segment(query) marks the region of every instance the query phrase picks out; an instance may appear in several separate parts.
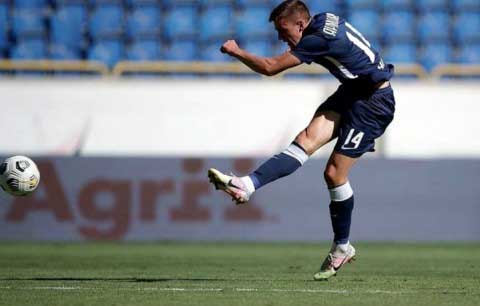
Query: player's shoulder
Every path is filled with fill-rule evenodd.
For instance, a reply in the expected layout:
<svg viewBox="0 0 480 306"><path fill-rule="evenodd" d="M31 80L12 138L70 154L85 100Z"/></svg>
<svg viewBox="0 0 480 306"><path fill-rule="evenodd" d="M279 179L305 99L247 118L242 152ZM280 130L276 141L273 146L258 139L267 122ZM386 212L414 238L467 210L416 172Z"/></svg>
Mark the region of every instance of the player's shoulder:
<svg viewBox="0 0 480 306"><path fill-rule="evenodd" d="M333 13L329 12L323 12L313 16L304 34L304 37L311 36L313 35L319 39L324 39L329 40L336 37L341 27L344 22L343 18Z"/></svg>

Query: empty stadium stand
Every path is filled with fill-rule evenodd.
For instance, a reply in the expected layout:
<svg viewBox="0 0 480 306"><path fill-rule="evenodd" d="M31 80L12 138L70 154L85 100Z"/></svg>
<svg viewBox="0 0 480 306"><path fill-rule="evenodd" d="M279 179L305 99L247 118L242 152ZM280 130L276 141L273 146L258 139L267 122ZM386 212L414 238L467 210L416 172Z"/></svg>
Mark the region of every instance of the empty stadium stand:
<svg viewBox="0 0 480 306"><path fill-rule="evenodd" d="M75 61L88 60L97 61L111 68L121 61L188 61L231 62L230 58L217 51L224 39L233 38L248 50L263 55L271 55L281 51L276 35L268 19L271 10L279 1L263 0L79 0L0 0L0 56L2 60L56 60ZM319 1L305 0L313 12L328 11L345 16L351 24L363 33L374 47L379 48L387 61L405 64L419 64L429 72L439 65L447 64L480 65L480 0L333 0Z"/></svg>

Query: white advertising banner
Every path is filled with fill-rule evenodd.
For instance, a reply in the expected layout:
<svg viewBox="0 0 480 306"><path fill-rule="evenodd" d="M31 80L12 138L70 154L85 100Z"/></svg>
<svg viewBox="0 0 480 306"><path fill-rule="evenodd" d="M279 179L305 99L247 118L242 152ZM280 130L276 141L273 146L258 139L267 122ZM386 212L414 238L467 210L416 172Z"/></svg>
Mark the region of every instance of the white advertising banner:
<svg viewBox="0 0 480 306"><path fill-rule="evenodd" d="M247 156L263 157L282 151L309 122L316 109L339 86L335 82L319 80L314 81L214 80L200 80L196 81L155 79L149 80L0 80L3 107L0 113L0 130L9 132L3 134L0 155L22 154L28 155L137 156L167 157L174 156L242 157ZM480 156L480 142L475 140L480 133L477 117L480 110L480 86L475 82L458 83L454 82L441 83L403 82L392 80L396 101L396 117L378 147L382 156L392 158L475 158ZM317 156L327 157L332 146L320 150Z"/></svg>
<svg viewBox="0 0 480 306"><path fill-rule="evenodd" d="M213 189L206 177L207 168L213 167L245 175L261 161L250 159L170 159L148 158L45 158L36 160L42 175L40 188L31 196L14 198L0 192L0 239L5 240L238 240L284 240L307 241L328 240L332 237L328 210L329 200L323 181L324 159L309 160L297 173L259 189L248 205L235 206L226 195ZM351 182L355 192L355 206L352 230L352 240L480 240L480 189L476 188L480 172L480 161L409 161L363 160L355 167L351 177ZM462 175L452 177L452 170Z"/></svg>
<svg viewBox="0 0 480 306"><path fill-rule="evenodd" d="M3 101L8 101L8 110L0 113L0 130L9 130L9 136L4 139L0 152L6 155L22 152L28 155L72 155L77 153L86 156L262 156L278 151L291 142L298 132L304 128L323 99L323 86L316 82L287 83L254 81L174 81L170 80L104 81L95 80L57 81L0 81L0 89Z"/></svg>

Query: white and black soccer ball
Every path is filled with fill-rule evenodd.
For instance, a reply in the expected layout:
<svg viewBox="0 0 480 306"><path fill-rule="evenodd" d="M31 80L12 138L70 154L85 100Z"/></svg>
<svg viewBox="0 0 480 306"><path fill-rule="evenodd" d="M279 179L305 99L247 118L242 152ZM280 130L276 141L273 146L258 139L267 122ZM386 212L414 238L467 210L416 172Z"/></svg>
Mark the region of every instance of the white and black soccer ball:
<svg viewBox="0 0 480 306"><path fill-rule="evenodd" d="M25 196L33 192L38 187L40 180L40 173L35 163L30 158L23 156L14 156L6 159L0 166L0 187L9 194L16 196Z"/></svg>

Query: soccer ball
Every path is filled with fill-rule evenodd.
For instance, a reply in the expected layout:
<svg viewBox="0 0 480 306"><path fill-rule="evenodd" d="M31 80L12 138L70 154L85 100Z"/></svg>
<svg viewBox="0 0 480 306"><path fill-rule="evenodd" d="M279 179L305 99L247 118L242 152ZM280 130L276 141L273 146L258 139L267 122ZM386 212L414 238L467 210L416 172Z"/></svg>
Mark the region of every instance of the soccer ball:
<svg viewBox="0 0 480 306"><path fill-rule="evenodd" d="M37 187L40 181L40 173L35 163L30 158L23 156L14 156L6 159L0 166L0 187L9 194L16 196L24 196L33 192Z"/></svg>

